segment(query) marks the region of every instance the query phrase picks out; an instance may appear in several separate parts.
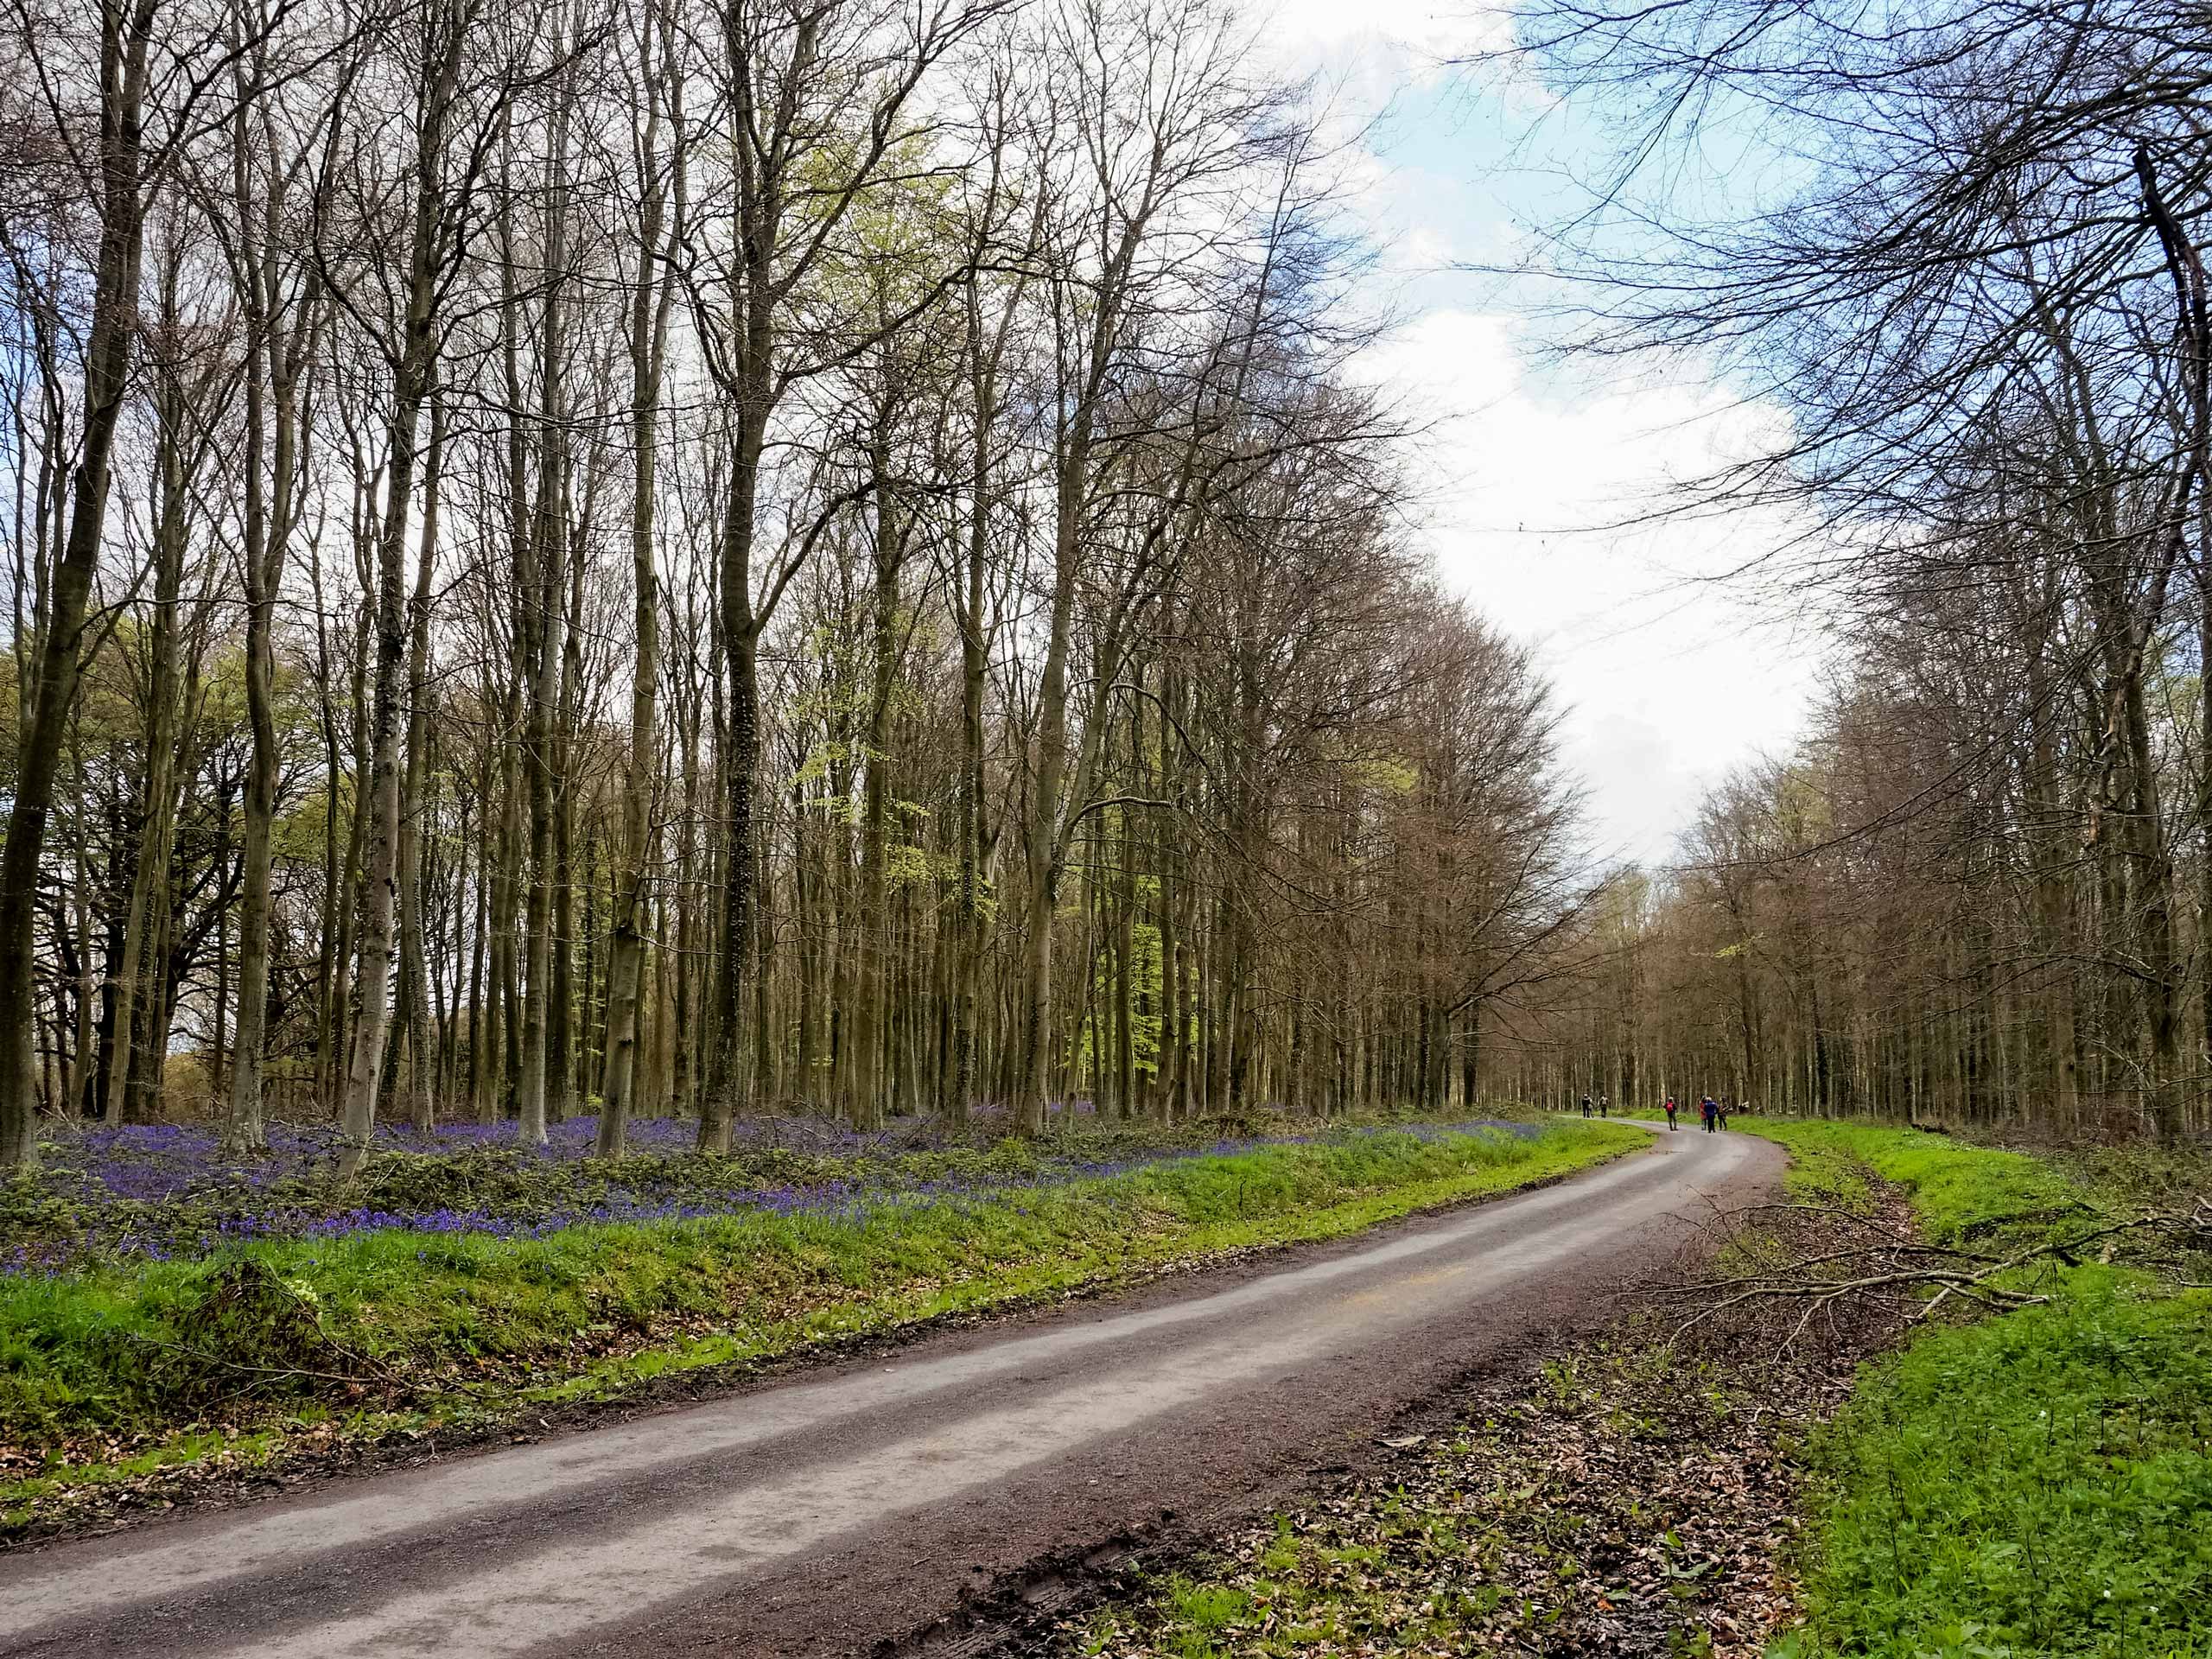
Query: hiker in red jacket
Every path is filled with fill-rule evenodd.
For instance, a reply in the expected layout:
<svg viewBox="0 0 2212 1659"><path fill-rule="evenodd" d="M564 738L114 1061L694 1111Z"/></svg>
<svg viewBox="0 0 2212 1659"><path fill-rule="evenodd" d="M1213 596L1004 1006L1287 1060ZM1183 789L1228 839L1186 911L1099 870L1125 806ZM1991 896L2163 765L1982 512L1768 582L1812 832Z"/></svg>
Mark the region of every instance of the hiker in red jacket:
<svg viewBox="0 0 2212 1659"><path fill-rule="evenodd" d="M1664 1110L1669 1128L1672 1132L1679 1128L1676 1121L1677 1109L1675 1101L1670 1095L1664 1101Z"/></svg>

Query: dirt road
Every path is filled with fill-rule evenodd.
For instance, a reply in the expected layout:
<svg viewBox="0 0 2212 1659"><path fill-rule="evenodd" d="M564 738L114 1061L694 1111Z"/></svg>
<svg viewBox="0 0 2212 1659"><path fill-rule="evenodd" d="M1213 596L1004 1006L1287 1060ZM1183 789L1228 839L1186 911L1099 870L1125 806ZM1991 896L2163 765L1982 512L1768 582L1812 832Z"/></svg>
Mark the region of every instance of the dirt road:
<svg viewBox="0 0 2212 1659"><path fill-rule="evenodd" d="M1570 1182L1126 1298L957 1333L705 1405L121 1535L0 1559L0 1655L486 1659L518 1655L829 1655L861 1651L920 1629L1022 1565L1176 1516L1196 1522L1252 1509L1301 1471L1339 1459L1456 1375L1550 1332L1599 1318L1621 1281L1663 1267L1709 1198L1737 1202L1768 1185L1783 1161L1769 1142L1688 1130Z"/></svg>

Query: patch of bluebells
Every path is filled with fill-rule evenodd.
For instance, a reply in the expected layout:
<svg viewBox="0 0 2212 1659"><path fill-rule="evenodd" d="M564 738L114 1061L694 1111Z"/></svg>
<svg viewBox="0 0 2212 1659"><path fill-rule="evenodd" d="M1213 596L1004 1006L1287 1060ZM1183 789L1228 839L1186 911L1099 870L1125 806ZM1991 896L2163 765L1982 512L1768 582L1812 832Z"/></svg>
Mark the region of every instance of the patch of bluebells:
<svg viewBox="0 0 2212 1659"><path fill-rule="evenodd" d="M378 1131L375 1151L415 1154L407 1160L371 1160L368 1172L389 1171L400 1197L361 1203L359 1186L334 1179L340 1138L329 1126L270 1126L269 1155L244 1161L224 1155L214 1128L166 1124L92 1128L48 1147L46 1170L0 1192L0 1274L61 1274L103 1262L199 1259L239 1243L263 1240L329 1240L387 1230L509 1239L537 1238L576 1226L760 1215L861 1223L893 1206L938 1201L1007 1204L1027 1215L1026 1198L1077 1181L1106 1180L1147 1168L1325 1139L1319 1134L1243 1135L1169 1146L1132 1144L1109 1156L1077 1149L1107 1125L1084 1101L1056 1110L1056 1128L1087 1116L1096 1128L1047 1142L1046 1156L1007 1143L986 1153L977 1141L999 1126L984 1113L963 1140L935 1128L867 1135L821 1119L757 1118L732 1124L733 1158L696 1155L696 1122L675 1118L633 1119L627 1127L628 1156L617 1165L591 1164L598 1121L586 1115L550 1127L544 1146L520 1142L513 1124L455 1123L424 1132L394 1125ZM1534 1125L1478 1120L1453 1124L1405 1123L1390 1129L1427 1143L1480 1129L1534 1135ZM1126 1127L1107 1141L1131 1144L1146 1136ZM490 1201L456 1202L454 1198L490 1187Z"/></svg>
<svg viewBox="0 0 2212 1659"><path fill-rule="evenodd" d="M223 1154L219 1129L200 1124L151 1124L91 1127L46 1148L47 1160L55 1167L82 1170L116 1198L149 1203L215 1186L265 1187L334 1163L343 1140L334 1126L270 1126L268 1155L238 1159ZM598 1131L597 1115L583 1115L549 1126L543 1145L524 1141L513 1122L454 1122L423 1131L405 1125L378 1126L372 1151L435 1154L492 1151L521 1154L550 1163L579 1162L594 1155ZM943 1142L861 1133L824 1120L766 1117L732 1124L732 1147L789 1147L824 1155L861 1156L896 1145L906 1150ZM625 1129L631 1155L692 1151L698 1129L693 1119L632 1118Z"/></svg>

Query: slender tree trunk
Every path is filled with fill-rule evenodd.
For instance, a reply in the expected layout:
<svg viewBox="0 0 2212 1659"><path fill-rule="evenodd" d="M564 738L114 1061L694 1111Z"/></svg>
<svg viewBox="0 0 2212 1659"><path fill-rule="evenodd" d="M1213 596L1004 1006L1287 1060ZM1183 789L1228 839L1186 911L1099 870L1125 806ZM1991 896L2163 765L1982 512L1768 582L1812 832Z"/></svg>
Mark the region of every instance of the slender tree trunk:
<svg viewBox="0 0 2212 1659"><path fill-rule="evenodd" d="M660 256L665 197L661 175L651 171L640 210L637 280L631 297L629 338L632 367L632 487L631 527L635 634L629 744L609 953L605 1079L595 1150L603 1157L621 1156L639 1071L640 994L653 841L653 800L658 770L659 594L654 543L659 404L676 284L655 264ZM673 73L672 26L667 7L651 8L643 54L659 48L670 67L652 80L640 154L648 170L657 168L663 100L678 98L678 79ZM672 159L679 226L684 212L681 134ZM671 110L680 128L681 109Z"/></svg>
<svg viewBox="0 0 2212 1659"><path fill-rule="evenodd" d="M134 1075L138 1019L147 1005L145 977L159 959L149 950L149 937L168 887L176 810L181 690L181 603L186 543L188 414L173 366L165 365L157 376L156 473L159 488L154 547L155 577L145 721L146 766L137 863L125 922L124 952L118 980L117 1039L109 1088L126 1122L153 1121L159 1109L146 1077ZM173 336L177 326L177 272L173 260L163 261L162 316L164 333ZM149 1053L147 1072L158 1072L158 1057Z"/></svg>
<svg viewBox="0 0 2212 1659"><path fill-rule="evenodd" d="M762 310L750 349L758 372L749 378L741 400L723 539L719 611L726 677L728 746L721 758L722 802L721 930L713 979L712 1047L702 1103L698 1144L703 1151L727 1152L732 1117L746 1110L744 1094L751 1076L744 1014L754 918L754 795L760 760L758 633L751 589L751 567L759 479L769 408L767 314Z"/></svg>
<svg viewBox="0 0 2212 1659"><path fill-rule="evenodd" d="M439 54L425 64L414 168L411 237L402 333L391 361L392 401L386 428L385 499L378 539L374 617L375 665L370 725L369 787L356 810L365 815L363 893L357 939L359 1016L354 1029L341 1113L341 1173L352 1174L367 1156L386 1043L397 904L398 841L402 805L400 701L409 642L404 569L409 512L414 493L421 414L432 392L440 348L436 323L439 242L446 229L443 169L455 79L467 34L467 20L448 15L438 39Z"/></svg>
<svg viewBox="0 0 2212 1659"><path fill-rule="evenodd" d="M34 698L25 700L10 814L0 861L0 1167L33 1166L38 1160L35 937L40 868L64 741L80 674L84 626L104 539L112 448L125 397L136 334L144 208L143 120L149 41L159 11L158 0L137 0L134 5L106 4L101 8L103 88L99 149L101 195L92 320L85 342L84 425L78 448L68 533L54 569L45 631L39 643Z"/></svg>
<svg viewBox="0 0 2212 1659"><path fill-rule="evenodd" d="M658 595L654 542L657 441L660 391L674 284L653 276L652 260L661 234L658 194L648 197L641 224L639 277L632 303L632 428L633 468L631 524L635 634L629 744L608 970L607 1058L596 1149L601 1156L621 1156L638 1068L639 990L645 950L643 926L647 910L654 786L658 767ZM656 101L650 116L645 153L652 155L659 107Z"/></svg>
<svg viewBox="0 0 2212 1659"><path fill-rule="evenodd" d="M427 784L431 687L429 669L430 611L438 531L440 488L447 432L444 400L433 397L430 412L430 435L423 479L423 527L409 619L409 702L405 739L404 795L399 849L399 899L401 916L400 987L408 1055L408 1116L416 1128L430 1128L435 1111L428 1062L430 1033L423 919L423 840L429 806Z"/></svg>
<svg viewBox="0 0 2212 1659"><path fill-rule="evenodd" d="M886 901L890 708L896 668L896 635L905 525L890 494L890 461L886 435L879 431L873 459L876 475L873 599L869 657L871 673L863 747L864 772L857 939L854 954L859 982L855 998L848 1101L849 1121L863 1131L880 1128L885 1115L883 1064L886 1051L887 964L893 946Z"/></svg>

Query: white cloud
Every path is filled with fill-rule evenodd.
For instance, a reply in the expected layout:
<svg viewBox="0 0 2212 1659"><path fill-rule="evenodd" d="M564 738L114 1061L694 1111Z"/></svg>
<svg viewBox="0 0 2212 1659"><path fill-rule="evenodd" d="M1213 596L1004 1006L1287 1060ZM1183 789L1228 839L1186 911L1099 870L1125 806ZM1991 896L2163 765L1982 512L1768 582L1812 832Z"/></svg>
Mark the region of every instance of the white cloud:
<svg viewBox="0 0 2212 1659"><path fill-rule="evenodd" d="M1783 417L1772 408L1738 408L1719 388L1688 376L1669 383L1537 373L1497 283L1461 273L1469 266L1511 267L1518 239L1501 194L1513 138L1549 100L1523 75L1498 74L1480 86L1447 82L1449 61L1504 45L1510 25L1502 7L1404 0L1290 0L1253 10L1262 48L1282 72L1315 75L1327 97L1332 130L1367 134L1368 151L1346 158L1357 214L1382 255L1381 279L1412 319L1365 366L1413 408L1440 417L1425 448L1425 530L1448 581L1503 628L1532 643L1567 704L1566 757L1590 786L1590 837L1604 853L1656 861L1667 856L1704 791L1732 765L1789 746L1802 727L1817 663L1802 641L1777 632L1712 578L1773 546L1789 527L1774 518L1746 514L1721 523L1669 520L1608 531L1654 504L1669 483L1704 474Z"/></svg>
<svg viewBox="0 0 2212 1659"><path fill-rule="evenodd" d="M1487 48L1503 40L1508 25L1503 10L1475 4L1438 5L1421 0L1281 0L1281 3L1258 8L1268 39L1309 58L1339 57L1352 49L1375 49L1417 60L1432 67L1443 60Z"/></svg>
<svg viewBox="0 0 2212 1659"><path fill-rule="evenodd" d="M1802 720L1815 666L1798 642L1767 629L1716 577L1768 548L1788 528L1781 520L1749 514L1721 524L1669 519L1613 529L1655 503L1669 482L1703 474L1744 443L1772 413L1737 409L1709 385L1621 385L1581 388L1538 378L1527 368L1513 321L1493 315L1433 309L1376 353L1370 367L1378 380L1442 416L1424 446L1427 531L1447 580L1497 623L1533 644L1567 706L1566 756L1591 788L1592 837L1605 852L1649 860L1664 857L1707 787L1732 764L1789 745Z"/></svg>

